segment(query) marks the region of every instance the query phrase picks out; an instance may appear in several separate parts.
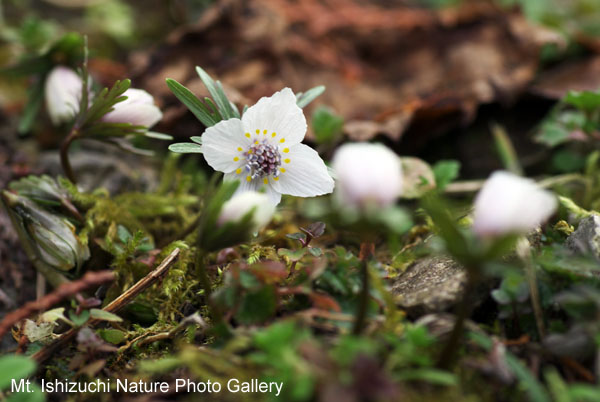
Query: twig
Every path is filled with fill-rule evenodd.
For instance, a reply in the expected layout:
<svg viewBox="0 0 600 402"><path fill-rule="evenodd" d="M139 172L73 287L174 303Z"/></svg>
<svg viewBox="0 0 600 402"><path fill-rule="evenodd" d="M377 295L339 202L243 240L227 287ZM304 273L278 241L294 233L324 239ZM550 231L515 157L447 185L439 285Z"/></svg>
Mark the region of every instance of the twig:
<svg viewBox="0 0 600 402"><path fill-rule="evenodd" d="M180 249L176 248L163 260L159 266L106 306L103 310L112 313L116 313L135 298L138 295L152 285L164 275L176 261L180 253ZM52 343L43 348L32 356L38 363L42 363L52 355L56 351L65 345L76 336L80 328L73 328L62 335ZM86 323L91 326L101 321L94 319Z"/></svg>
<svg viewBox="0 0 600 402"><path fill-rule="evenodd" d="M79 280L62 284L55 290L51 293L35 301L29 302L22 307L6 315L0 323L0 339L2 339L12 326L35 313L47 310L64 299L70 297L87 289L105 283L113 281L115 278L114 273L110 271L102 271L98 272L88 272Z"/></svg>
<svg viewBox="0 0 600 402"><path fill-rule="evenodd" d="M154 342L168 339L172 339L180 332L190 325L194 324L199 326L203 330L207 329L208 325L200 315L198 312L197 312L185 318L174 328L169 331L159 333L151 335L142 335L136 338L119 348L119 352L122 352L128 349L133 345L140 346Z"/></svg>

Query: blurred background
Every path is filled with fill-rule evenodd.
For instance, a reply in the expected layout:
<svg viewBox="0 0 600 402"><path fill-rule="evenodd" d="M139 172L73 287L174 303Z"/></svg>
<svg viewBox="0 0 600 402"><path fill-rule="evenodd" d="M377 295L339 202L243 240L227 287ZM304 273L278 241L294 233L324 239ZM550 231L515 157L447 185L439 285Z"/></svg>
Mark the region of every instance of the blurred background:
<svg viewBox="0 0 600 402"><path fill-rule="evenodd" d="M596 89L600 84L600 39L600 3L593 0L429 0L425 1L292 0L150 0L141 2L118 0L5 0L0 3L0 65L7 67L43 54L66 33L76 32L87 37L90 54L89 68L98 85L111 85L116 79L131 78L135 87L144 88L155 96L165 115L158 130L180 138L201 133L202 127L165 86L165 77L177 79L199 95L206 92L193 69L198 64L222 81L231 98L243 106L286 85L299 92L320 84L326 85L328 91L308 110L309 116L321 105L343 120L343 130L319 149L326 154L340 141L378 139L405 155L417 155L431 162L445 157L463 161L462 178L482 177L502 165L487 155L490 148L489 121L504 124L522 156L526 169L562 172L580 168L576 151L556 157L532 148L531 133L553 104L569 89ZM38 78L34 61L29 63L30 71L0 77L1 141L7 142L32 96L32 83ZM28 128L21 130L20 139L35 139L34 147L53 148L62 134L54 132L42 109ZM58 57L50 63L70 63ZM75 68L81 60L76 57L70 61ZM26 149L25 142L19 142L17 150Z"/></svg>

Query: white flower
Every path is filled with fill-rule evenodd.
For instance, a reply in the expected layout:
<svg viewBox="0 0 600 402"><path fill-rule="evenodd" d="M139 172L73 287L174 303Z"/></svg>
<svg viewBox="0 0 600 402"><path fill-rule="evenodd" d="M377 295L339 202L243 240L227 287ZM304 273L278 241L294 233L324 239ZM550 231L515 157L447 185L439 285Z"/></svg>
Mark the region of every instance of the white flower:
<svg viewBox="0 0 600 402"><path fill-rule="evenodd" d="M332 166L336 175L337 185L336 198L344 204L362 209L371 203L381 207L390 206L402 193L402 170L400 158L391 150L382 144L358 143L349 143L341 146L334 155Z"/></svg>
<svg viewBox="0 0 600 402"><path fill-rule="evenodd" d="M102 120L106 122L119 123L129 123L149 128L156 124L162 117L162 113L158 107L154 104L154 98L147 92L143 90L134 88L129 88L123 94L127 99L114 105L114 109L105 115Z"/></svg>
<svg viewBox="0 0 600 402"><path fill-rule="evenodd" d="M301 108L297 106L295 95L288 87L269 97L263 97L244 113L241 119L234 118L219 122L205 131L202 137L202 151L207 162L214 170L225 172L225 180L233 180L237 179L241 181L238 192L255 191L264 186L271 202L275 205L279 203L282 194L304 197L311 197L333 192L334 183L324 163L315 150L301 143L307 130L306 120Z"/></svg>
<svg viewBox="0 0 600 402"><path fill-rule="evenodd" d="M75 115L79 112L79 104L81 97L83 83L80 77L75 71L63 66L56 66L49 74L45 82L45 98L47 110L52 123L56 125L72 120Z"/></svg>
<svg viewBox="0 0 600 402"><path fill-rule="evenodd" d="M257 232L266 226L270 221L275 211L275 205L269 201L269 197L265 194L252 191L248 191L236 195L224 203L217 221L219 226L227 222L237 222L249 212L254 209L252 218L254 225L253 231Z"/></svg>
<svg viewBox="0 0 600 402"><path fill-rule="evenodd" d="M499 235L511 233L526 233L536 228L553 214L557 207L556 197L550 192L542 189L531 180L503 171L499 171L492 174L485 183L475 199L475 204L473 229L479 236Z"/></svg>

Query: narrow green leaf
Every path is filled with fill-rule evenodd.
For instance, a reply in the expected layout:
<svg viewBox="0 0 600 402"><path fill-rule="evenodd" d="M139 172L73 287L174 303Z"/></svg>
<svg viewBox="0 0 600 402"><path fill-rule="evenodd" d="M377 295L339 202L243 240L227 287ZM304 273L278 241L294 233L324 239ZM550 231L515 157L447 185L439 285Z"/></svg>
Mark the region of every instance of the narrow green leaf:
<svg viewBox="0 0 600 402"><path fill-rule="evenodd" d="M492 124L491 129L494 139L497 152L506 170L520 176L523 175L523 170L519 162L516 151L505 129L501 126L497 124Z"/></svg>
<svg viewBox="0 0 600 402"><path fill-rule="evenodd" d="M326 87L321 85L313 88L303 93L296 94L297 100L297 104L300 108L304 108L319 96L325 92Z"/></svg>
<svg viewBox="0 0 600 402"><path fill-rule="evenodd" d="M180 153L202 153L202 148L199 144L193 143L174 143L176 144L171 144L168 148L171 152Z"/></svg>
<svg viewBox="0 0 600 402"><path fill-rule="evenodd" d="M235 112L222 87L221 83L218 81L215 82L201 67L197 66L196 70L202 81L208 90L214 101L223 119L238 118L240 117L238 113Z"/></svg>
<svg viewBox="0 0 600 402"><path fill-rule="evenodd" d="M173 137L170 135L162 133L151 131L146 131L144 134L145 137L162 140L169 140L167 141L173 140Z"/></svg>
<svg viewBox="0 0 600 402"><path fill-rule="evenodd" d="M173 93L196 117L202 123L207 127L215 125L221 119L215 117L201 101L187 88L173 79L167 78L166 81L168 87Z"/></svg>
<svg viewBox="0 0 600 402"><path fill-rule="evenodd" d="M104 321L115 322L121 322L124 320L118 316L114 314L104 310L98 309L90 309L90 314L92 318Z"/></svg>

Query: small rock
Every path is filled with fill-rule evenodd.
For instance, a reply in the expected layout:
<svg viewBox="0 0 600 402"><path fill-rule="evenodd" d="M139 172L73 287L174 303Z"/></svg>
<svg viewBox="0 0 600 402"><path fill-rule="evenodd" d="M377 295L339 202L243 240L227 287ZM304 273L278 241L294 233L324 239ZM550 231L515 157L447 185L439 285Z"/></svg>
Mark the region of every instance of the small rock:
<svg viewBox="0 0 600 402"><path fill-rule="evenodd" d="M397 305L406 311L409 316L417 317L426 314L445 311L456 304L461 300L463 290L466 283L466 272L458 263L447 257L434 256L422 259L413 264L402 274L394 280L391 291Z"/></svg>
<svg viewBox="0 0 600 402"><path fill-rule="evenodd" d="M581 254L593 254L596 258L600 259L600 215L592 215L581 220L578 227L567 239L565 243L567 248L574 253Z"/></svg>
<svg viewBox="0 0 600 402"><path fill-rule="evenodd" d="M443 340L447 338L453 330L456 320L456 316L450 313L435 313L433 314L428 314L415 321L415 325L421 325L426 327L429 334L435 337L439 340ZM482 332L476 323L468 319L465 322L466 331L475 332Z"/></svg>

